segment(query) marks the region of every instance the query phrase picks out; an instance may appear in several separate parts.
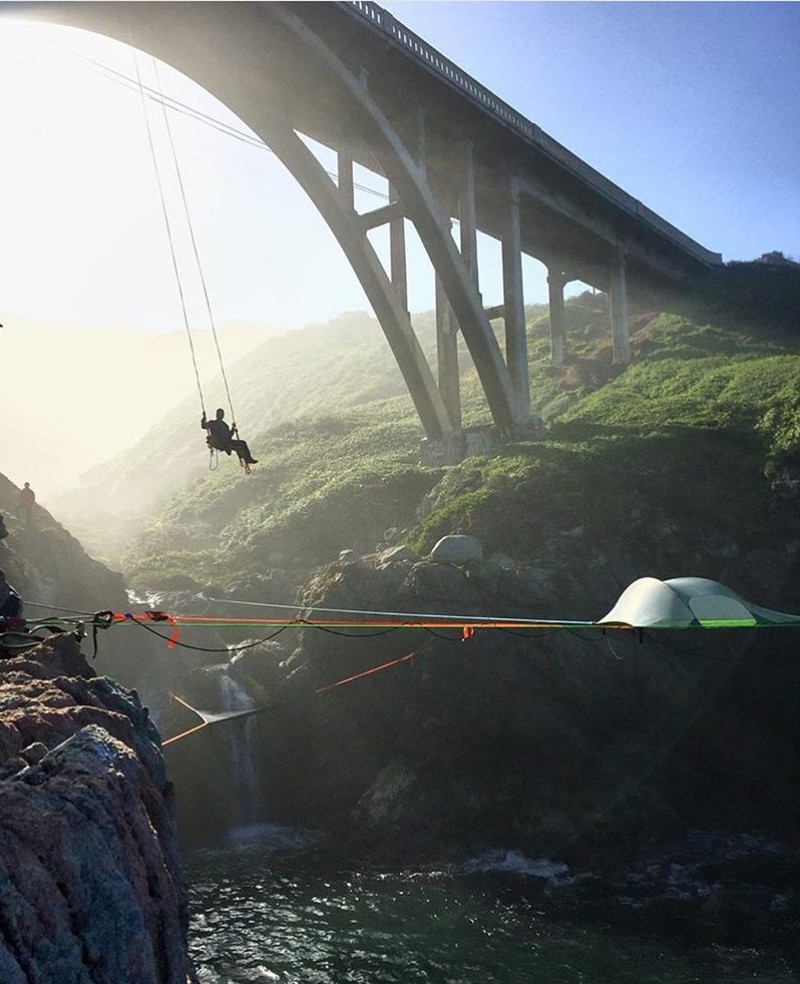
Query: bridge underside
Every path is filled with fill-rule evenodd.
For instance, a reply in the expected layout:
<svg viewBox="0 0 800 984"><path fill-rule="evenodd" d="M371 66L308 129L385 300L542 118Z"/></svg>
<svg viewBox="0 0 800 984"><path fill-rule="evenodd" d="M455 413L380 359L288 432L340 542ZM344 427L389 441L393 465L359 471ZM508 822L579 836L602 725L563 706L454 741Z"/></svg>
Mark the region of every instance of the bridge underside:
<svg viewBox="0 0 800 984"><path fill-rule="evenodd" d="M458 332L468 346L496 426L509 433L531 421L521 258L524 252L544 262L549 274L553 360L564 359L563 285L577 279L610 293L615 360L627 361L627 281L650 287L688 282L710 265L681 242L640 218L638 206L621 208L616 195L589 185L565 150L560 158L551 139L544 151L492 116L481 112L448 81L408 56L346 3L28 3L0 4L0 11L88 29L134 45L184 72L226 104L271 147L311 197L342 246L375 311L405 379L428 438L452 439L460 430ZM408 314L404 222L412 221L436 273L438 356L436 378L415 337ZM504 302L499 311L485 312L478 288L477 245L478 230L502 242ZM357 162L387 178L393 199L388 206L359 216L353 201L353 166ZM331 179L297 134L305 134L335 150L339 163L337 179ZM370 228L388 223L392 255L387 273L367 237ZM501 351L487 315L504 316L505 353ZM451 234L451 219L459 220L459 248Z"/></svg>

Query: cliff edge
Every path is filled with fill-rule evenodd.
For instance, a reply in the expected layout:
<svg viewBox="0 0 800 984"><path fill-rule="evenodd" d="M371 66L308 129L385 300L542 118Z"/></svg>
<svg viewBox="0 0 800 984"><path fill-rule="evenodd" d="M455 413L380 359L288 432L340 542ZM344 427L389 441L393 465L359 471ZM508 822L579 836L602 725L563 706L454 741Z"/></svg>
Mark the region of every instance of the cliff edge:
<svg viewBox="0 0 800 984"><path fill-rule="evenodd" d="M74 637L60 634L24 654L0 661L0 979L6 984L82 982L94 984L183 984L194 979L187 952L187 899L178 859L172 788L166 777L159 736L136 692L124 690L107 677L97 677L82 656Z"/></svg>

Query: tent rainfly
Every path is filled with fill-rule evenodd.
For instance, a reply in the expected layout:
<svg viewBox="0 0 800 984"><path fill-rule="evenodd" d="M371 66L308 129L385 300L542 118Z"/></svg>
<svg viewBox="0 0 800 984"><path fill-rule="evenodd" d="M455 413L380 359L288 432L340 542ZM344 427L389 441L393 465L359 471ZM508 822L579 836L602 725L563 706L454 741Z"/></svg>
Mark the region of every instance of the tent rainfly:
<svg viewBox="0 0 800 984"><path fill-rule="evenodd" d="M662 580L652 577L642 577L627 587L611 611L595 624L611 627L616 625L638 628L723 628L800 625L800 615L782 613L751 604L721 583L706 578L685 577Z"/></svg>

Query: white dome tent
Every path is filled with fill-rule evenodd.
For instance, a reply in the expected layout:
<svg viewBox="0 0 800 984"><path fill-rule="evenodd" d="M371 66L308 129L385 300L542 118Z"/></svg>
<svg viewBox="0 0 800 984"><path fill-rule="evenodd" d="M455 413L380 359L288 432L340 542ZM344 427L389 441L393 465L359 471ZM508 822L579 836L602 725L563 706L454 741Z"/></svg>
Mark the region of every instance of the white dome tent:
<svg viewBox="0 0 800 984"><path fill-rule="evenodd" d="M610 611L595 624L608 627L625 626L636 628L726 628L800 625L800 615L781 613L749 603L723 584L710 579L698 577L684 577L662 580L652 577L642 577L628 586Z"/></svg>

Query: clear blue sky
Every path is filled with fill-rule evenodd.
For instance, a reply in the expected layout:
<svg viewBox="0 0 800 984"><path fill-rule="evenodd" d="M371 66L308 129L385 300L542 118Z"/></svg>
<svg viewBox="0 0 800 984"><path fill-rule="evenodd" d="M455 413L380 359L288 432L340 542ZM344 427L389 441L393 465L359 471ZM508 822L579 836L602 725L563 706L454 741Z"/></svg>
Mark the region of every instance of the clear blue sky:
<svg viewBox="0 0 800 984"><path fill-rule="evenodd" d="M392 2L385 5L401 20L571 150L691 236L728 259L749 259L773 248L800 257L800 58L800 6L794 3L662 3ZM20 33L0 21L0 140L0 205L2 209L0 321L136 327L151 331L182 325L138 95L74 51L132 77L136 71L129 48L77 32L37 28ZM172 123L217 323L246 322L289 328L368 306L362 292L322 221L270 154L177 114ZM192 267L173 177L166 184L193 323L204 325L200 293ZM165 93L236 124L226 110L188 81L165 69L161 79ZM483 252L482 288L487 305L500 300L499 251L489 242ZM411 308L419 311L432 306L432 279L423 259L412 262ZM526 300L544 300L542 272L526 263ZM152 115L162 168L170 171L163 121ZM152 67L142 62L141 69L152 83Z"/></svg>
<svg viewBox="0 0 800 984"><path fill-rule="evenodd" d="M697 240L729 259L748 259L774 248L800 257L800 3L788 3L443 2L387 2L385 8L579 156Z"/></svg>

